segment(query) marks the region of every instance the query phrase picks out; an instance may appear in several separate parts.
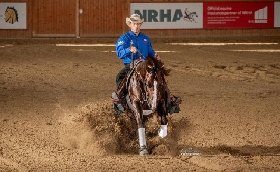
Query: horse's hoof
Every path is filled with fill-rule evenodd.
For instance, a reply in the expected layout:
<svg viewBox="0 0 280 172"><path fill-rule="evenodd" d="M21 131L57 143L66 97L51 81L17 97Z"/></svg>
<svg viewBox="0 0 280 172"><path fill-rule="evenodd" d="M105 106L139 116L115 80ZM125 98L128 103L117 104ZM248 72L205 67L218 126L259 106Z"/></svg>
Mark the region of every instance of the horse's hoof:
<svg viewBox="0 0 280 172"><path fill-rule="evenodd" d="M141 146L139 150L139 155L141 156L145 156L149 154L148 150L146 146Z"/></svg>
<svg viewBox="0 0 280 172"><path fill-rule="evenodd" d="M145 156L148 155L148 151L146 149L141 151L140 151L139 155L141 156Z"/></svg>

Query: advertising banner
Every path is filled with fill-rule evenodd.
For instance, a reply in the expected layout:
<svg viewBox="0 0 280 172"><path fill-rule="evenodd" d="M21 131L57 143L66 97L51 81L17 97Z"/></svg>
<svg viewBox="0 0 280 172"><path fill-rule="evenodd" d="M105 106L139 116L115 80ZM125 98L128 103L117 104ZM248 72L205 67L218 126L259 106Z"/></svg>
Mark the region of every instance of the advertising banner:
<svg viewBox="0 0 280 172"><path fill-rule="evenodd" d="M0 29L26 29L26 3L1 3L0 1Z"/></svg>
<svg viewBox="0 0 280 172"><path fill-rule="evenodd" d="M274 6L274 27L280 27L280 2L273 2L275 3Z"/></svg>
<svg viewBox="0 0 280 172"><path fill-rule="evenodd" d="M130 3L130 14L136 13L140 15L144 20L144 22L141 28L144 29L179 29L198 28L202 28L203 24L203 3Z"/></svg>
<svg viewBox="0 0 280 172"><path fill-rule="evenodd" d="M204 2L203 5L203 27L206 28L265 28L274 27L274 2Z"/></svg>

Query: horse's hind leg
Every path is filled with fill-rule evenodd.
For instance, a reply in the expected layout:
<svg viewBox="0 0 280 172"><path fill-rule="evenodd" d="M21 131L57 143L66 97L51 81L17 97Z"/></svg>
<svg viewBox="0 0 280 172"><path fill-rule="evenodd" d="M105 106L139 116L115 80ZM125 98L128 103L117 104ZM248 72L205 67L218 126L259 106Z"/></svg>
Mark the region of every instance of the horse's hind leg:
<svg viewBox="0 0 280 172"><path fill-rule="evenodd" d="M165 115L164 115L162 116L161 117L161 124L160 128L158 132L158 135L162 138L166 137L167 135L167 119Z"/></svg>
<svg viewBox="0 0 280 172"><path fill-rule="evenodd" d="M168 125L167 113L165 109L164 102L161 102L158 109L158 113L160 117L160 119L161 125L159 130L158 133L161 138L163 138L167 136L167 123Z"/></svg>

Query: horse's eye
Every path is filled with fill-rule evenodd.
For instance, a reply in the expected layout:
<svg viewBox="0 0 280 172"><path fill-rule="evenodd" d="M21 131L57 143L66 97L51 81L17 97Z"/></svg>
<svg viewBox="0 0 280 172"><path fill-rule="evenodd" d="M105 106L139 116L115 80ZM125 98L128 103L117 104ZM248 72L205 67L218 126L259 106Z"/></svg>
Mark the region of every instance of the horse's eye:
<svg viewBox="0 0 280 172"><path fill-rule="evenodd" d="M150 65L147 69L148 74L149 73L152 73L153 71L153 69Z"/></svg>

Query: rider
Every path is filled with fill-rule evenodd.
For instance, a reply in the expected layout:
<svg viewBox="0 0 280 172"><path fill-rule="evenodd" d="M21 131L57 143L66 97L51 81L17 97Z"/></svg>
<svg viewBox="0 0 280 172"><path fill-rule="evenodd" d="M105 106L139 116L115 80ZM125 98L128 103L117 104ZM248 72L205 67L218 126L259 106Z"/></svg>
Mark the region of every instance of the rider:
<svg viewBox="0 0 280 172"><path fill-rule="evenodd" d="M144 59L144 60L149 56L153 56L156 60L160 60L160 58L158 54L154 51L152 47L150 38L140 31L140 29L143 23L143 21L138 14L132 14L131 16L126 18L126 24L129 26L130 30L119 37L116 44L116 53L119 59L121 59L124 65L124 68L118 73L116 77L117 91L112 93L112 99L114 103L114 106L117 107L118 111L120 112L124 111L124 107L123 107L121 102L120 101L124 95L123 94L125 87L125 80L126 74L129 70L130 69L130 65L129 64L135 60L140 59Z"/></svg>

